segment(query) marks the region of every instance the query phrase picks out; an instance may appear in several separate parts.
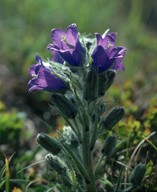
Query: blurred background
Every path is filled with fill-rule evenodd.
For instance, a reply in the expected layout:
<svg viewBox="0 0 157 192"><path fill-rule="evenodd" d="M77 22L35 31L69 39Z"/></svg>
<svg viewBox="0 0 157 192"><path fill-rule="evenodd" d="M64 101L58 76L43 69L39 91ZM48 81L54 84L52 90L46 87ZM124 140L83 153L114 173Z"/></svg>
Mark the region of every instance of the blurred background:
<svg viewBox="0 0 157 192"><path fill-rule="evenodd" d="M25 161L19 159L19 155L29 150L33 151L31 147L35 144L35 136L40 131L46 131L50 132L57 127L60 128L61 121L53 110L49 108L50 98L50 94L36 92L28 93L27 84L30 78L28 74L28 69L35 61L35 54L37 53L44 58L51 58L51 54L46 49L47 45L51 42L50 33L52 28L60 28L65 29L70 23L76 23L78 28L81 33L90 33L94 35L95 32L103 33L108 28L112 31L118 32L117 45L126 46L128 50L124 62L125 68L125 72L119 72L113 87L107 97L111 100L126 107L126 120L122 125L133 126L133 123L128 124L128 120L134 122L139 122L142 132L149 133L157 128L157 39L157 0L151 0L85 0L30 0L1 0L0 7L0 148L9 156L15 152L18 157L18 163ZM32 159L37 150L35 148L33 153L29 153L26 159ZM127 131L123 129L122 135L127 135ZM0 167L4 162L0 161Z"/></svg>

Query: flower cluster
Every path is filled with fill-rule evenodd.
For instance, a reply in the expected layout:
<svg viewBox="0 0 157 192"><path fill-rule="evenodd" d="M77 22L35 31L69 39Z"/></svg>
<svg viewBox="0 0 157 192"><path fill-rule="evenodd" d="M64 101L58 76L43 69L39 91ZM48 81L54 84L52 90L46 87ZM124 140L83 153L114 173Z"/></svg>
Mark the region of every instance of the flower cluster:
<svg viewBox="0 0 157 192"><path fill-rule="evenodd" d="M51 33L52 43L48 45L47 49L52 52L53 58L49 61L43 61L37 54L36 59L36 64L30 67L29 73L32 77L28 84L29 88L29 91L38 90L45 90L51 92L55 92L66 91L68 88L68 81L65 80L65 75L61 72L64 67L67 66L72 69L75 68L75 71L83 67L88 70L92 69L96 70L99 75L109 69L118 70L123 70L124 68L122 61L124 57L126 52L126 48L121 46L115 46L116 37L116 33L107 31L102 35L95 33L96 39L95 37L96 42L91 54L89 49L87 48L86 41L80 35L77 28L76 24L72 24L64 31L60 29L53 29Z"/></svg>
<svg viewBox="0 0 157 192"><path fill-rule="evenodd" d="M117 191L126 192L138 190L145 176L146 168L143 163L136 166L131 175L130 179L127 179L129 171L124 162L119 164L115 170L113 163L119 161L118 152L114 161L114 156L117 150L118 140L113 130L115 125L123 118L125 111L123 107L115 106L108 112L103 97L113 82L117 70L123 70L124 67L122 62L126 52L126 48L121 46L116 46L116 38L117 34L108 30L102 35L96 33L95 38L91 39L87 36L81 36L77 29L76 24L71 24L65 31L58 29L53 29L51 33L52 43L47 46L48 50L52 53L53 57L49 60L45 61L37 55L35 64L30 67L29 72L32 77L28 84L29 91L38 90L44 90L52 93L51 99L53 106L56 110L65 120L65 125L58 138L52 138L45 133L39 133L36 140L39 145L45 149L48 153L45 157L45 161L58 175L60 179L56 186L53 187L54 191L92 192L107 191ZM125 168L119 166L125 164ZM126 168L126 174L122 171ZM102 146L97 146L100 142ZM111 164L107 164L110 160ZM125 180L127 182L125 187ZM125 177L123 180L123 174Z"/></svg>

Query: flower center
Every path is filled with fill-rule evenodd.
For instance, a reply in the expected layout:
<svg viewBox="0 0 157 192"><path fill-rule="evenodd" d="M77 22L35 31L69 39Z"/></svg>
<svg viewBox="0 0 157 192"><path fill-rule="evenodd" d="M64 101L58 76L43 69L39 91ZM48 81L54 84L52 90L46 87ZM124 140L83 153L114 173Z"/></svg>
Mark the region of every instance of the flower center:
<svg viewBox="0 0 157 192"><path fill-rule="evenodd" d="M68 47L72 49L75 48L75 47L67 42L67 39L64 35L61 37L61 41L65 43Z"/></svg>
<svg viewBox="0 0 157 192"><path fill-rule="evenodd" d="M66 43L66 37L64 35L61 37L61 41Z"/></svg>
<svg viewBox="0 0 157 192"><path fill-rule="evenodd" d="M32 74L33 79L34 77L38 77L38 75L34 74Z"/></svg>
<svg viewBox="0 0 157 192"><path fill-rule="evenodd" d="M112 47L114 45L108 41L108 48Z"/></svg>

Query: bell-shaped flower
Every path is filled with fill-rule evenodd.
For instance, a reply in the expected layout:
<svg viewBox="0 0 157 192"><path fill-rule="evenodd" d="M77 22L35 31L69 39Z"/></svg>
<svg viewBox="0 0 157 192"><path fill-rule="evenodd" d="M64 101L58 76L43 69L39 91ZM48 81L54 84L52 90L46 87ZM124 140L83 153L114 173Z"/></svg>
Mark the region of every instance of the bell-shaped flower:
<svg viewBox="0 0 157 192"><path fill-rule="evenodd" d="M42 61L42 60L37 54L36 58L37 64L32 65L29 70L29 74L33 77L28 83L29 91L38 90L44 90L49 92L53 92L64 91L67 89L67 84L60 78L56 75L52 74L51 69L52 68L50 64L46 62Z"/></svg>
<svg viewBox="0 0 157 192"><path fill-rule="evenodd" d="M53 53L53 51L58 52L61 57L68 63L73 66L78 66L82 64L84 60L85 54L85 50L81 44L79 40L79 35L76 24L70 24L67 29L64 31L60 29L53 29L51 32L52 44L49 44L47 48Z"/></svg>
<svg viewBox="0 0 157 192"><path fill-rule="evenodd" d="M97 41L97 45L93 52L91 56L92 58L92 63L93 67L97 69L99 73L103 72L109 69L119 70L123 70L124 68L122 61L124 57L126 52L126 48L121 46L115 46L116 35L117 34L112 32L110 33L107 32L104 36L101 36L101 35L97 33L96 36Z"/></svg>

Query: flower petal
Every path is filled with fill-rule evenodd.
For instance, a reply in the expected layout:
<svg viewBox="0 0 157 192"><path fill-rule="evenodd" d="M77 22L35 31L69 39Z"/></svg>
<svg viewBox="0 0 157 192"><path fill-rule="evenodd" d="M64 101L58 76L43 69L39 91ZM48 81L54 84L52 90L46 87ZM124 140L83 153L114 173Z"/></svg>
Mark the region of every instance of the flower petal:
<svg viewBox="0 0 157 192"><path fill-rule="evenodd" d="M63 30L57 29L53 29L51 32L51 36L54 46L59 49L68 49L69 48L65 42L64 43L64 38L66 38L66 34Z"/></svg>
<svg viewBox="0 0 157 192"><path fill-rule="evenodd" d="M124 56L126 52L126 48L125 48L121 46L117 46L117 47L112 48L109 55L110 55L110 58L115 58L116 56L116 58L120 57L124 57Z"/></svg>
<svg viewBox="0 0 157 192"><path fill-rule="evenodd" d="M29 91L38 90L45 90L50 92L54 92L62 90L65 90L67 87L66 83L61 79L58 76L51 74L51 71L42 65L37 64L38 72L39 73L35 73L36 77L35 77L29 81L28 85L29 87ZM34 66L33 65L31 72L34 68Z"/></svg>
<svg viewBox="0 0 157 192"><path fill-rule="evenodd" d="M73 24L69 25L66 31L66 34L67 42L72 45L75 46L78 39L78 32L76 24Z"/></svg>
<svg viewBox="0 0 157 192"><path fill-rule="evenodd" d="M97 46L92 55L93 62L92 63L93 67L98 69L99 72L102 72L110 68L114 61L113 59L109 59L109 57L105 50L102 46Z"/></svg>
<svg viewBox="0 0 157 192"><path fill-rule="evenodd" d="M51 60L55 62L57 62L63 64L64 61L60 55L57 51L52 50L51 53L52 51L53 57Z"/></svg>
<svg viewBox="0 0 157 192"><path fill-rule="evenodd" d="M29 69L29 74L32 76L36 76L37 75L40 68L40 64L36 64L32 65Z"/></svg>
<svg viewBox="0 0 157 192"><path fill-rule="evenodd" d="M110 48L110 47L115 45L116 35L116 33L112 32L110 33L108 33L104 36L106 37L102 37L99 33L94 34L96 35L97 42L97 46L101 45L104 49L106 49Z"/></svg>
<svg viewBox="0 0 157 192"><path fill-rule="evenodd" d="M111 59L115 58L114 67L112 67L116 70L124 70L124 64L123 66L122 61L124 57L126 52L126 48L122 47L118 46L120 47L115 47L111 50L110 55L110 59Z"/></svg>

